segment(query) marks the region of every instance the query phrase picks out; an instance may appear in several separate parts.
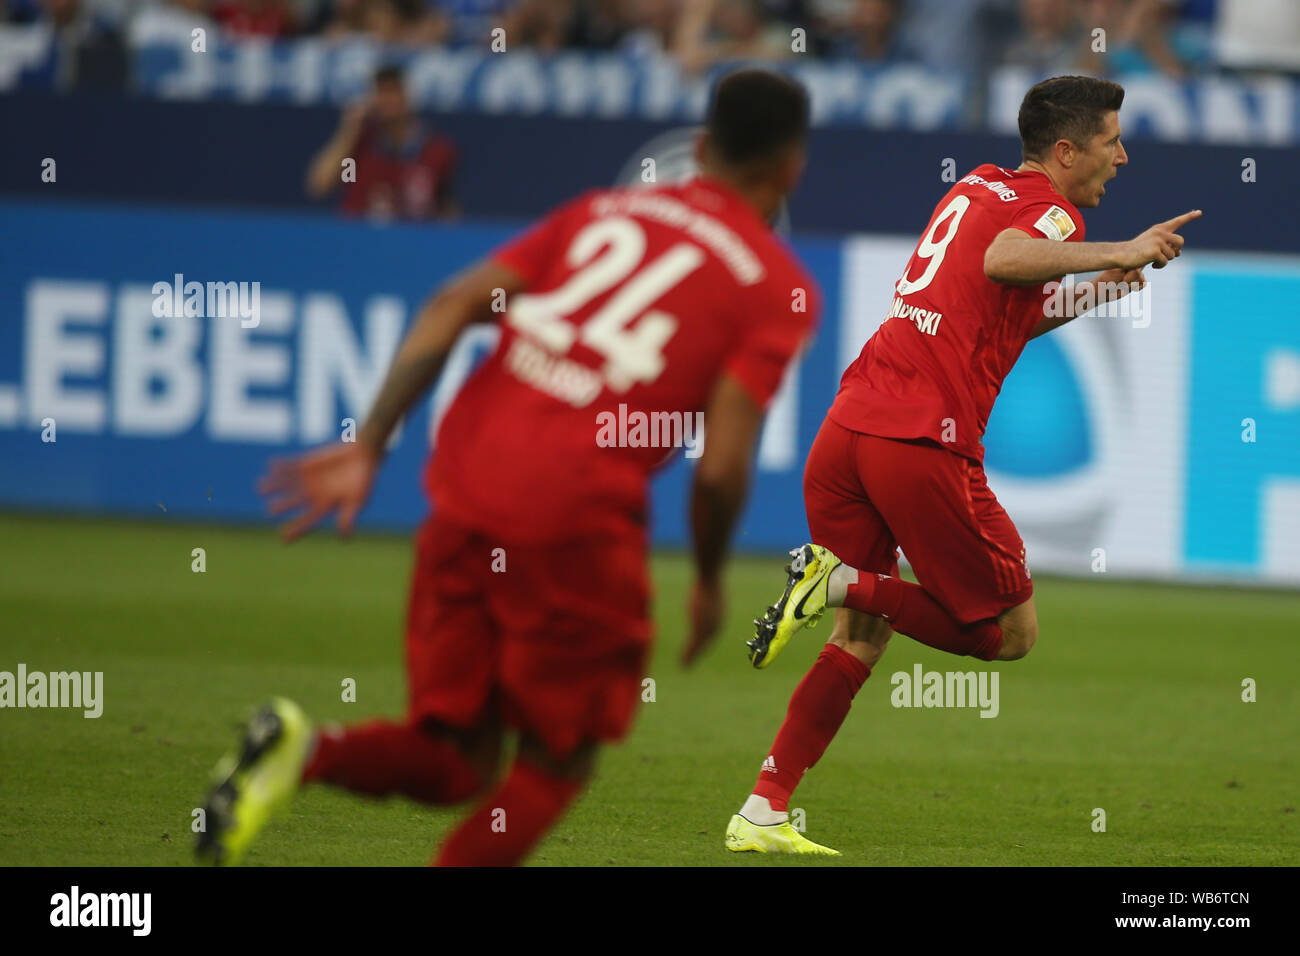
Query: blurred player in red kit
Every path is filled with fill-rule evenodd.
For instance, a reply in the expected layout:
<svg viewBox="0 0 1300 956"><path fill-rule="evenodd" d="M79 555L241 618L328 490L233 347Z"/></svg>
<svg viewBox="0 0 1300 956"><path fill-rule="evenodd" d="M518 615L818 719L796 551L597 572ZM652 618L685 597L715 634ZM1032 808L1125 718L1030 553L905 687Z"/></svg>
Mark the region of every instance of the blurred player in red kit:
<svg viewBox="0 0 1300 956"><path fill-rule="evenodd" d="M749 654L754 667L767 667L794 633L836 607L833 634L792 698L786 717L750 796L728 826L725 845L733 851L835 853L804 838L788 822L788 800L804 773L820 759L894 630L941 650L991 661L1025 657L1037 639L1038 625L1023 542L989 487L984 474L982 434L1003 381L1030 339L1144 285L1143 266L1162 267L1179 254L1184 240L1175 230L1201 214L1197 210L1157 225L1128 242L1086 243L1080 207L1096 207L1126 158L1117 117L1125 90L1113 82L1083 77L1056 77L1029 89L1018 114L1024 162L1014 170L983 164L961 179L939 202L899 281L886 319L842 377L840 390L810 451L804 478L805 505L813 542L793 551L784 594L759 621ZM898 577L898 547L906 554L919 584ZM1095 271L1096 279L1062 287L1064 275Z"/></svg>
<svg viewBox="0 0 1300 956"><path fill-rule="evenodd" d="M365 502L394 426L435 380L459 334L473 322L501 321L500 343L455 399L442 422L424 480L435 510L418 535L406 637L410 708L406 718L315 730L292 702L277 699L252 719L242 747L218 767L199 853L219 863L236 863L272 812L303 782L327 783L372 796L399 794L430 804L477 803L435 856L441 865L509 865L519 862L579 795L600 745L625 736L639 696L651 637L647 559L647 481L671 442L627 429L625 447L610 447L610 416L660 424L702 419L708 437L694 471L690 512L697 579L689 599L688 663L709 643L722 617L721 575L733 526L745 497L764 410L814 326L818 295L813 282L768 225L803 169L809 104L802 86L774 73L745 69L720 81L696 152L701 176L683 184L589 192L448 282L420 312L398 352L357 439L274 465L262 486L275 513L304 509L283 531L291 541L333 512L346 534ZM501 771L502 741L508 730L518 734L518 756Z"/></svg>

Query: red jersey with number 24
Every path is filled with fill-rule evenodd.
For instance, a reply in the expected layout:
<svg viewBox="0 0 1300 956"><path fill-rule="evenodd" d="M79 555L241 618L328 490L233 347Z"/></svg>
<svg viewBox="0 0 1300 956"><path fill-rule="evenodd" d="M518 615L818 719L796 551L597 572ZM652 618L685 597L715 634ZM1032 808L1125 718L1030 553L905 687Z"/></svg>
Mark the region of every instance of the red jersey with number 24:
<svg viewBox="0 0 1300 956"><path fill-rule="evenodd" d="M552 541L644 531L648 476L660 463L682 452L673 443L704 438L694 428L722 374L732 375L760 407L766 407L814 325L819 296L811 278L760 216L741 196L722 184L701 177L681 185L593 191L562 207L492 256L524 280L526 290L508 301L498 345L455 398L440 428L425 480L437 511L471 527L514 541Z"/></svg>
<svg viewBox="0 0 1300 956"><path fill-rule="evenodd" d="M982 461L982 438L991 410L1004 381L1042 317L1050 285L1016 286L992 282L984 273L984 254L995 236L1006 228L1018 228L1032 237L1074 242L1084 240L1084 223L1078 210L1054 189L1046 174L1034 171L1016 172L986 163L958 181L938 205L896 288L888 317L846 371L828 417L846 428L884 438L933 440L959 454Z"/></svg>

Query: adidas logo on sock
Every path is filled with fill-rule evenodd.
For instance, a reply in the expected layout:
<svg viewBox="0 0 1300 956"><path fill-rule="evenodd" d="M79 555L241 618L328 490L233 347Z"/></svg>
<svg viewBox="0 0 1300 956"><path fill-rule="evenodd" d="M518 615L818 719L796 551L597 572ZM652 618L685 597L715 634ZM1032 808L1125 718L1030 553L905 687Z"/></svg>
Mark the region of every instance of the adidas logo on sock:
<svg viewBox="0 0 1300 956"><path fill-rule="evenodd" d="M777 773L777 768L773 756L767 756L762 765L762 772L766 772Z"/></svg>

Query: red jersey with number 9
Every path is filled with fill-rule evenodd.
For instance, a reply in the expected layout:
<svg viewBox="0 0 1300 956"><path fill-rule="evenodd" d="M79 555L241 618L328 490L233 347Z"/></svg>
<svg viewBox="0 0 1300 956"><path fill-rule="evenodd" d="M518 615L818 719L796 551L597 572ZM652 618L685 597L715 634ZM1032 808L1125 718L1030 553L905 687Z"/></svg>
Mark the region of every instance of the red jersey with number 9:
<svg viewBox="0 0 1300 956"><path fill-rule="evenodd" d="M888 317L846 371L828 417L847 429L884 438L930 439L959 454L983 461L982 435L1001 386L1042 317L1050 285L1015 286L992 282L984 273L984 254L996 235L1007 228L1018 228L1034 238L1083 242L1085 225L1077 209L1054 189L1046 174L1034 171L1015 172L986 163L959 180L939 204L896 287Z"/></svg>
<svg viewBox="0 0 1300 956"><path fill-rule="evenodd" d="M437 511L463 524L514 541L546 541L624 534L645 529L647 481L652 471L683 446L699 448L699 417L722 374L733 376L760 407L766 407L815 322L820 297L811 278L749 203L726 186L702 177L680 185L590 192L555 212L492 256L522 279L526 289L507 302L498 345L457 396L446 414L425 476Z"/></svg>

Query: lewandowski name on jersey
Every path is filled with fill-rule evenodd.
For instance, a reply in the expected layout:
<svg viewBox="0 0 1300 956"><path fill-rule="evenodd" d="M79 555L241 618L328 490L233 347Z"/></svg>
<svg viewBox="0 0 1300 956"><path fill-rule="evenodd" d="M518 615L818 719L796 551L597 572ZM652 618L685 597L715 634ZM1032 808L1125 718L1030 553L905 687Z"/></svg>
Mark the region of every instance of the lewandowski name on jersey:
<svg viewBox="0 0 1300 956"><path fill-rule="evenodd" d="M1038 238L1075 242L1084 240L1084 223L1077 209L1055 190L1047 176L1037 171L1014 171L986 163L960 179L940 201L895 286L895 295L886 319L845 372L830 417L846 428L880 437L933 440L968 458L983 460L982 439L996 396L1043 315L1051 289L1041 285L1015 286L996 283L984 275L984 254L995 236L1011 227Z"/></svg>

